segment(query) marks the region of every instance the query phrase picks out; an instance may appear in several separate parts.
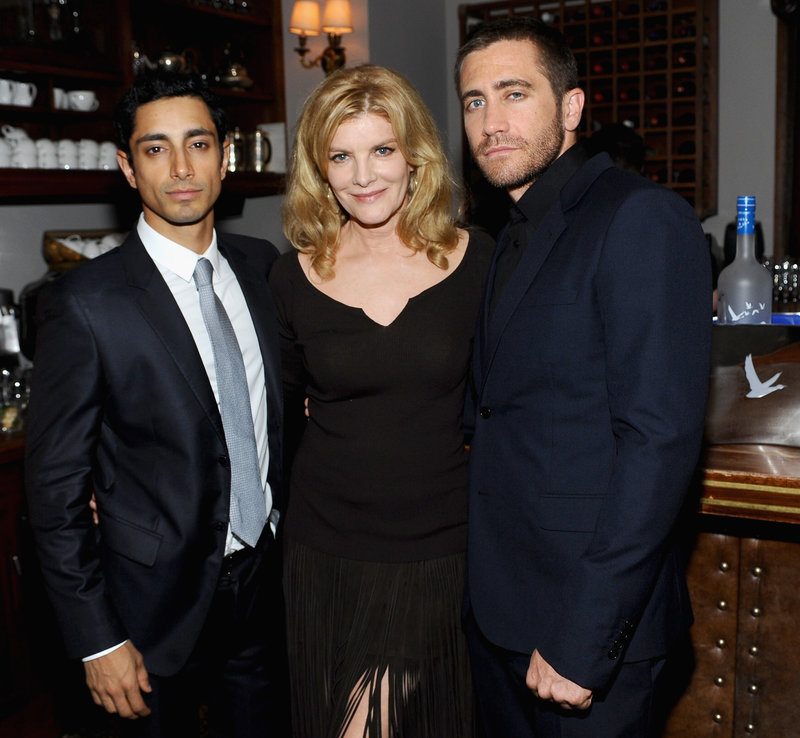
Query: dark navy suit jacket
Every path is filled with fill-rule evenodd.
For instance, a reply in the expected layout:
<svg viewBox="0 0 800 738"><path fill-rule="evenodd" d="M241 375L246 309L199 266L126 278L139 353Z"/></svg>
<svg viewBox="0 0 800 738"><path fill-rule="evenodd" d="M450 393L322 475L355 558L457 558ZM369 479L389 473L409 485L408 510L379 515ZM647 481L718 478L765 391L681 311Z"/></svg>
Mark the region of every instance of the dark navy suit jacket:
<svg viewBox="0 0 800 738"><path fill-rule="evenodd" d="M69 654L83 658L129 638L143 654L148 671L166 677L178 671L189 656L207 616L221 567L229 516L230 469L222 424L214 395L192 335L165 281L134 230L120 247L57 280L42 301L27 438L26 478L30 513L42 566ZM264 363L268 405L269 481L277 508L281 503L281 468L282 403L277 325L266 277L277 252L267 241L219 234L217 244L238 278L256 329ZM91 522L88 501L93 487L101 513L99 530Z"/></svg>
<svg viewBox="0 0 800 738"><path fill-rule="evenodd" d="M495 645L526 654L536 649L560 673L587 688L607 687L619 662L660 656L692 622L683 570L672 534L697 460L701 440L709 372L711 301L708 251L701 228L692 208L672 191L616 168L605 153L588 160L562 189L559 200L544 217L491 314L484 304L474 359L476 417L471 454L468 572L468 600L479 628Z"/></svg>

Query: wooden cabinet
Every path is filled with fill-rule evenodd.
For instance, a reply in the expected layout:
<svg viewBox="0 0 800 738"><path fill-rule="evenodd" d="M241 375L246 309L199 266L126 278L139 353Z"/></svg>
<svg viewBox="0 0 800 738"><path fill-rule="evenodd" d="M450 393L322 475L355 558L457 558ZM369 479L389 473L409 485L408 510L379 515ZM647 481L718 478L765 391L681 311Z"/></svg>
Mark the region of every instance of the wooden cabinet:
<svg viewBox="0 0 800 738"><path fill-rule="evenodd" d="M460 6L461 39L479 22L508 15L535 16L562 31L578 61L580 83L587 94L581 130L587 135L607 124L627 122L643 137L647 148L645 175L683 195L693 206L701 219L717 212L717 41L718 11L717 0L505 0Z"/></svg>
<svg viewBox="0 0 800 738"><path fill-rule="evenodd" d="M213 90L223 101L233 125L245 132L254 130L258 124L285 120L280 0L41 0L11 0L0 4L0 79L34 84L38 90L32 106L0 104L0 124L23 128L31 138L113 140L111 117L117 97L133 81L135 70L164 60L168 54L182 57L193 70L206 76ZM116 201L128 193L117 171L0 168L0 203L43 201ZM225 192L248 196L279 193L284 182L281 174L239 172L226 178ZM98 109L85 112L60 108L56 102L57 91L92 90L98 97ZM234 63L247 71L244 85L228 74Z"/></svg>

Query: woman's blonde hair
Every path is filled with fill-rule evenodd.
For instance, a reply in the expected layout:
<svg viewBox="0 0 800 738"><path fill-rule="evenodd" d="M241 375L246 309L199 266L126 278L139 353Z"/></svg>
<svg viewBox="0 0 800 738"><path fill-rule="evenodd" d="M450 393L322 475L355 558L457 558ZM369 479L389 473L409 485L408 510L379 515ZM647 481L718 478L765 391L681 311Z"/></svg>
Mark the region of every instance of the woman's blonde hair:
<svg viewBox="0 0 800 738"><path fill-rule="evenodd" d="M375 65L362 65L352 68L339 70L323 81L307 99L298 122L288 170L286 195L282 209L284 233L297 250L310 255L312 267L323 280L332 277L342 227L350 217L340 206L327 182L329 147L340 124L361 114L372 113L386 118L392 126L401 153L412 168L407 201L401 212L396 232L405 245L416 251L425 250L428 260L444 270L448 265L447 254L456 247L458 236L451 209L454 186L435 122L419 94L406 79L394 71Z"/></svg>

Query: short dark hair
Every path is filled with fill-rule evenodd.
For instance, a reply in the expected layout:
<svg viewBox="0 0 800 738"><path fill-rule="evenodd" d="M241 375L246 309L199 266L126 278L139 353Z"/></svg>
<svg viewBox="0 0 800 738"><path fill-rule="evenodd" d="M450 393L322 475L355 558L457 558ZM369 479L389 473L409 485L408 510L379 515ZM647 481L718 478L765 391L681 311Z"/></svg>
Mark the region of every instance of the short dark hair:
<svg viewBox="0 0 800 738"><path fill-rule="evenodd" d="M482 50L499 41L529 41L538 49L544 73L548 80L555 96L558 100L568 91L578 86L577 61L561 33L556 29L540 20L525 16L512 16L498 19L483 23L474 28L458 51L454 70L456 90L460 93L460 73L464 59L471 53Z"/></svg>
<svg viewBox="0 0 800 738"><path fill-rule="evenodd" d="M146 104L163 98L182 97L196 97L206 104L216 129L221 149L228 131L227 117L217 98L209 89L205 81L198 74L186 74L158 69L142 72L135 79L134 83L122 96L115 107L114 118L114 128L118 146L131 158L130 141L135 125L135 118L138 108Z"/></svg>

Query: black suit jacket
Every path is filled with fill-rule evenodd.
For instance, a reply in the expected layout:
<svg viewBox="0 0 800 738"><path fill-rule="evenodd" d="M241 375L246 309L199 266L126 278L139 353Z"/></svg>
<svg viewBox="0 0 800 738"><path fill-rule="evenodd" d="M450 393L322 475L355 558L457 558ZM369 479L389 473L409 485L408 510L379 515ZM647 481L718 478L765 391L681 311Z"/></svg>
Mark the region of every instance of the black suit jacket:
<svg viewBox="0 0 800 738"><path fill-rule="evenodd" d="M472 443L467 595L481 631L497 645L525 654L537 649L557 671L589 689L606 687L621 659L643 659L662 654L692 618L673 532L699 453L709 372L711 300L707 249L699 222L686 202L668 190L619 169L603 153L586 162L562 189L559 200L543 219L491 314L485 305L477 338L473 370L477 388L475 426Z"/></svg>
<svg viewBox="0 0 800 738"><path fill-rule="evenodd" d="M143 654L147 670L159 675L172 675L185 663L204 623L220 571L229 517L230 471L223 429L215 398L192 335L165 281L134 230L121 246L57 280L42 299L27 436L26 480L31 520L46 581L70 656L85 657L129 638ZM269 480L277 508L281 502L282 404L277 326L266 277L277 252L269 242L240 236L218 235L218 245L240 282L256 329L264 363L268 404ZM88 502L93 487L100 511L99 529L92 524Z"/></svg>

